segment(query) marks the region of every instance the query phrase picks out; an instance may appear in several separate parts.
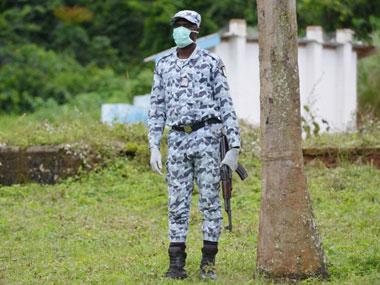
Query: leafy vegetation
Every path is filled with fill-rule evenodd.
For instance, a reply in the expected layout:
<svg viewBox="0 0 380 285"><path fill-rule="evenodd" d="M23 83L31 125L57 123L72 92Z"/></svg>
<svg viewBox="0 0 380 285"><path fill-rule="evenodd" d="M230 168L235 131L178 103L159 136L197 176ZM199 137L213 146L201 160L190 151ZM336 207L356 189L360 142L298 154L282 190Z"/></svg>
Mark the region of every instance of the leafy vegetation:
<svg viewBox="0 0 380 285"><path fill-rule="evenodd" d="M219 0L192 1L188 0L180 1L152 1L120 0L110 1L88 0L71 1L67 0L35 0L31 1L19 0L2 0L0 6L0 111L19 114L23 112L36 110L49 99L61 104L80 94L89 93L111 101L129 101L133 95L149 93L151 87L153 64L143 64L144 57L173 46L170 27L167 22L175 12L182 9L193 9L200 12L203 18L200 36L216 32L226 25L231 18L245 18L250 26L257 26L256 0L223 1ZM352 28L359 39L369 41L371 36L380 26L380 5L377 1L304 0L297 1L298 25L301 34L305 32L306 25L322 25L327 32L333 32L337 28ZM378 64L369 59L359 72L359 81L360 103L378 110Z"/></svg>
<svg viewBox="0 0 380 285"><path fill-rule="evenodd" d="M333 0L319 0L315 1L307 0L297 1L297 8L298 26L300 27L300 31L303 32L308 25L319 25L323 27L326 32L334 32L336 29L347 28L354 30L356 37L362 40L369 41L372 33L380 29L380 6L379 2L362 0L349 1Z"/></svg>
<svg viewBox="0 0 380 285"><path fill-rule="evenodd" d="M373 56L363 59L358 62L358 92L359 114L372 114L375 118L380 118L380 55L378 51L377 54ZM379 48L380 46L380 30L373 34L373 43Z"/></svg>
<svg viewBox="0 0 380 285"><path fill-rule="evenodd" d="M86 64L92 61L97 63L110 64L117 68L117 61L128 63L139 63L143 57L172 46L171 34L168 20L176 11L184 9L192 9L198 11L203 17L201 34L214 33L227 24L231 18L245 18L251 26L257 25L256 0L215 0L193 1L188 0L178 1L169 0L165 1L153 1L120 0L114 1L82 0L77 1L61 0L46 1L42 0L27 1L21 0L3 0L0 5L0 29L3 42L23 43L32 42L57 51L69 51L82 63ZM380 4L376 1L348 1L336 0L332 1L320 0L315 1L303 0L297 2L299 28L302 32L308 25L322 25L328 33L338 28L352 28L360 39L367 38L372 32L380 27ZM99 51L102 51L102 58L97 57Z"/></svg>
<svg viewBox="0 0 380 285"><path fill-rule="evenodd" d="M87 101L93 101L98 103L97 109L101 103L117 101L126 102L131 102L134 95L149 88L151 84L152 72L142 72L135 80L130 80L128 77L116 75L114 71L110 68L102 69L93 65L83 66L66 54L58 54L53 51L47 51L35 45L24 45L19 47L15 46L6 47L0 49L0 109L10 113L20 113L50 107L55 103L60 104L71 102L77 102L86 97L88 97Z"/></svg>

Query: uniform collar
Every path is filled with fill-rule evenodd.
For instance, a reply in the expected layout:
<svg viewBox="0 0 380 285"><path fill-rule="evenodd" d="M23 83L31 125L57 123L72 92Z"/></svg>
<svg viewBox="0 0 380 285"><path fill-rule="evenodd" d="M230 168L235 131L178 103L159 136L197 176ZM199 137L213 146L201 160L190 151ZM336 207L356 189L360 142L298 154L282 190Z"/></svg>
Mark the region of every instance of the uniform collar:
<svg viewBox="0 0 380 285"><path fill-rule="evenodd" d="M198 45L196 45L196 46L189 58L187 58L184 65L183 66L187 64L192 60L196 58L197 58L198 54L198 53L200 49ZM178 61L176 60L181 60L183 59L179 59L177 53L177 48L174 48L173 51L173 56L176 62Z"/></svg>

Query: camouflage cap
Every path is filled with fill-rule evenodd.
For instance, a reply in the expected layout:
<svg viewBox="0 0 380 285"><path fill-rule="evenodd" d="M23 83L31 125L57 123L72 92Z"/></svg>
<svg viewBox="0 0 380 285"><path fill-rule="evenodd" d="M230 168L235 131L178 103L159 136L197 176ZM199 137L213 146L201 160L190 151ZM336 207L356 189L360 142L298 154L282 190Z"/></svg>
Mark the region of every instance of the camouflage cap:
<svg viewBox="0 0 380 285"><path fill-rule="evenodd" d="M170 25L173 25L175 21L179 18L183 18L187 20L192 23L196 24L199 27L201 23L201 18L200 14L194 11L190 10L183 10L178 12L171 18L170 23Z"/></svg>

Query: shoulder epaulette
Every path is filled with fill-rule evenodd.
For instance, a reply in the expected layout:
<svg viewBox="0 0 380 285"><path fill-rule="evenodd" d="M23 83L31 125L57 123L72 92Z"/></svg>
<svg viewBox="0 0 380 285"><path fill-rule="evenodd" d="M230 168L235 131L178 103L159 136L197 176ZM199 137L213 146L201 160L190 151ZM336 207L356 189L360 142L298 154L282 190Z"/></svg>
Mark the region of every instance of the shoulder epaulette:
<svg viewBox="0 0 380 285"><path fill-rule="evenodd" d="M211 52L205 49L202 49L202 50L204 54L204 55L208 56L214 61L217 63L220 61L220 57L214 53Z"/></svg>

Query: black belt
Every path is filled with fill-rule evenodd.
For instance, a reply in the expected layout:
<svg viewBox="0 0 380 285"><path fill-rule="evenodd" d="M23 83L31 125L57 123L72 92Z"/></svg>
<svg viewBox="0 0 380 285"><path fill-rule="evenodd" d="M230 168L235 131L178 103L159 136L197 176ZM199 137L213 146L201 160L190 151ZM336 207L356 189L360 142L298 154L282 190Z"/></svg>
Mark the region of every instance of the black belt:
<svg viewBox="0 0 380 285"><path fill-rule="evenodd" d="M178 131L182 131L188 133L192 132L204 127L206 125L214 124L217 123L221 123L221 121L217 118L212 118L199 122L195 123L191 125L179 126L172 126L172 129Z"/></svg>

